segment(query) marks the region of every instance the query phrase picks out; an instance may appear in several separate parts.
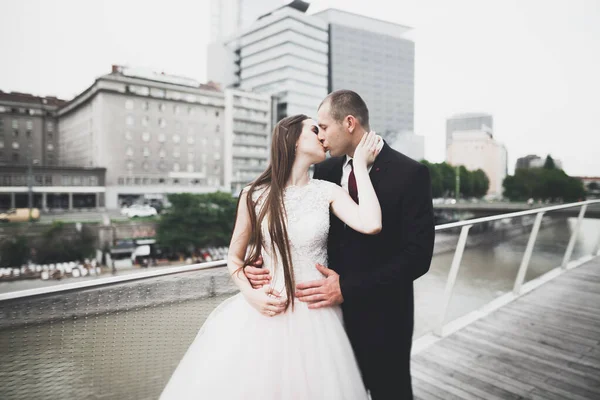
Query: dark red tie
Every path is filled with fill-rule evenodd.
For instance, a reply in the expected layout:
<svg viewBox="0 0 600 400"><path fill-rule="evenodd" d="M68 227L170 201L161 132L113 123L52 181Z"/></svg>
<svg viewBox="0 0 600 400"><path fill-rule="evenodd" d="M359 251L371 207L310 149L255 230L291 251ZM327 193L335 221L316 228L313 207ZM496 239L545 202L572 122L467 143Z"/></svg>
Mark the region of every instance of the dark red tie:
<svg viewBox="0 0 600 400"><path fill-rule="evenodd" d="M349 164L351 167L351 172L349 176L348 185L348 190L351 197L357 204L359 204L358 193L357 185L353 167L353 160L349 160Z"/></svg>

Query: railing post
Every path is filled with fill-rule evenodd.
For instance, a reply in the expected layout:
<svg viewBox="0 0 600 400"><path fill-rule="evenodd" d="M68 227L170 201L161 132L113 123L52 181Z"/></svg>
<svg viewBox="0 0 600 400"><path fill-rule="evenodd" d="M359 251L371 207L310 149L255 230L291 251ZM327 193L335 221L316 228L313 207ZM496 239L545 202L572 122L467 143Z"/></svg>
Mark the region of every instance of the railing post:
<svg viewBox="0 0 600 400"><path fill-rule="evenodd" d="M538 213L533 226L527 245L525 252L518 271L513 290L514 295L520 295L522 285L524 281L528 267L535 244L541 223L545 212Z"/></svg>
<svg viewBox="0 0 600 400"><path fill-rule="evenodd" d="M600 256L600 234L598 240L598 241L594 249L593 248L592 256Z"/></svg>
<svg viewBox="0 0 600 400"><path fill-rule="evenodd" d="M572 234L569 242L561 265L562 269L566 269L571 257L577 237L578 235L582 220L587 208L587 204L584 204L581 209Z"/></svg>
<svg viewBox="0 0 600 400"><path fill-rule="evenodd" d="M462 227L457 246L450 269L446 286L438 325L435 331L436 335L442 336L444 324L452 295L454 287L460 266L469 231L472 225L466 225Z"/></svg>

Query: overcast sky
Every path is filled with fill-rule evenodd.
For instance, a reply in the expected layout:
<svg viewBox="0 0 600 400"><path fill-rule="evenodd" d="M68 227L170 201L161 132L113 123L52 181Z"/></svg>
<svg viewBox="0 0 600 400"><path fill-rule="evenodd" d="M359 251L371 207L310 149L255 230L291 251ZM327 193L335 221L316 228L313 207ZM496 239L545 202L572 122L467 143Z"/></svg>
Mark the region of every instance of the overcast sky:
<svg viewBox="0 0 600 400"><path fill-rule="evenodd" d="M563 161L566 172L572 175L600 175L600 0L324 0L312 2L309 13L333 7L414 27L412 38L416 41L415 132L426 137L426 157L432 161L443 161L445 154L445 118L459 112L485 112L493 114L496 139L506 144L509 154L509 171L513 169L517 157L532 153L543 155L549 153ZM2 15L0 19L0 90L28 92L39 95L55 95L68 100L88 87L96 77L109 72L111 64L147 67L169 73L205 80L210 11L208 0L135 1L131 0L0 0Z"/></svg>

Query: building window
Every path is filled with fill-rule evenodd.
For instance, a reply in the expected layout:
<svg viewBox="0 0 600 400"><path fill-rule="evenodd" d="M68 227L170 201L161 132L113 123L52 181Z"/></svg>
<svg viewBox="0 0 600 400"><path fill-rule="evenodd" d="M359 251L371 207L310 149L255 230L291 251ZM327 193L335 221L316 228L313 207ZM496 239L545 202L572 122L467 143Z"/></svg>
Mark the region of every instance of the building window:
<svg viewBox="0 0 600 400"><path fill-rule="evenodd" d="M124 179L123 177L119 177L118 180L118 184L120 185L124 185Z"/></svg>
<svg viewBox="0 0 600 400"><path fill-rule="evenodd" d="M14 130L18 130L19 128L19 121L17 119L13 119L12 122L12 129Z"/></svg>
<svg viewBox="0 0 600 400"><path fill-rule="evenodd" d="M165 104L163 103L159 103L158 107L159 111L164 112L165 108Z"/></svg>
<svg viewBox="0 0 600 400"><path fill-rule="evenodd" d="M175 172L179 172L180 168L180 167L179 163L175 162L173 165L173 171Z"/></svg>
<svg viewBox="0 0 600 400"><path fill-rule="evenodd" d="M130 131L126 131L125 134L126 141L127 140L132 140L132 133Z"/></svg>
<svg viewBox="0 0 600 400"><path fill-rule="evenodd" d="M164 98L165 96L165 91L161 89L155 88L151 88L151 90L150 92L152 97Z"/></svg>
<svg viewBox="0 0 600 400"><path fill-rule="evenodd" d="M188 159L189 161L193 161L195 158L195 153L193 151L189 151L188 154Z"/></svg>
<svg viewBox="0 0 600 400"><path fill-rule="evenodd" d="M143 156L145 157L149 157L150 155L150 151L148 147L144 147L143 150Z"/></svg>
<svg viewBox="0 0 600 400"><path fill-rule="evenodd" d="M62 186L70 186L71 184L71 176L63 175L61 180L62 184Z"/></svg>
<svg viewBox="0 0 600 400"><path fill-rule="evenodd" d="M161 148L159 151L159 157L161 158L165 158L166 156L166 152L164 148Z"/></svg>
<svg viewBox="0 0 600 400"><path fill-rule="evenodd" d="M174 113L175 115L179 115L181 112L181 107L178 105L174 105Z"/></svg>
<svg viewBox="0 0 600 400"><path fill-rule="evenodd" d="M142 135L142 140L145 142L149 142L151 138L151 136L149 132L144 132Z"/></svg>
<svg viewBox="0 0 600 400"><path fill-rule="evenodd" d="M148 116L144 116L142 119L142 126L148 126L149 122L149 118Z"/></svg>
<svg viewBox="0 0 600 400"><path fill-rule="evenodd" d="M175 143L179 143L180 141L180 136L178 134L174 134L176 135L173 135L173 142Z"/></svg>
<svg viewBox="0 0 600 400"><path fill-rule="evenodd" d="M216 160L220 160L221 158L221 154L219 152L215 152L214 155L214 159Z"/></svg>
<svg viewBox="0 0 600 400"><path fill-rule="evenodd" d="M29 120L27 120L26 123L26 129L29 131L33 130L33 121Z"/></svg>
<svg viewBox="0 0 600 400"><path fill-rule="evenodd" d="M133 100L129 99L125 101L125 108L128 110L133 110L134 106L134 104Z"/></svg>
<svg viewBox="0 0 600 400"><path fill-rule="evenodd" d="M166 141L166 135L164 133L160 133L158 136L158 141L161 142L161 143Z"/></svg>
<svg viewBox="0 0 600 400"><path fill-rule="evenodd" d="M134 165L133 160L132 162L131 160L127 162L126 165L128 170L133 170Z"/></svg>
<svg viewBox="0 0 600 400"><path fill-rule="evenodd" d="M190 115L194 115L195 113L195 108L190 106L188 108L188 114Z"/></svg>
<svg viewBox="0 0 600 400"><path fill-rule="evenodd" d="M89 178L89 182L90 186L98 186L98 177L94 176L90 176Z"/></svg>
<svg viewBox="0 0 600 400"><path fill-rule="evenodd" d="M54 163L54 158L53 154L49 154L47 157L47 162L49 165L53 165Z"/></svg>
<svg viewBox="0 0 600 400"><path fill-rule="evenodd" d="M44 184L47 186L52 186L52 177L51 175L47 175L45 176L44 177Z"/></svg>
<svg viewBox="0 0 600 400"><path fill-rule="evenodd" d="M18 138L19 136L19 131L17 130L13 130L13 136L14 138Z"/></svg>
<svg viewBox="0 0 600 400"><path fill-rule="evenodd" d="M180 151L179 147L175 147L177 148L174 148L173 153L173 157L175 158L179 158L180 156Z"/></svg>
<svg viewBox="0 0 600 400"><path fill-rule="evenodd" d="M142 104L142 109L146 111L149 110L150 106L148 101L144 101Z"/></svg>
<svg viewBox="0 0 600 400"><path fill-rule="evenodd" d="M188 163L187 167L187 171L190 172L194 172L194 165L192 163Z"/></svg>
<svg viewBox="0 0 600 400"><path fill-rule="evenodd" d="M126 150L126 154L128 157L132 157L133 155L133 149L130 145Z"/></svg>
<svg viewBox="0 0 600 400"><path fill-rule="evenodd" d="M163 118L159 118L159 122L158 120L159 125L161 128L165 128L167 125L166 120Z"/></svg>
<svg viewBox="0 0 600 400"><path fill-rule="evenodd" d="M142 178L142 183L143 185L147 185L149 181L149 178L145 177Z"/></svg>
<svg viewBox="0 0 600 400"><path fill-rule="evenodd" d="M133 182L133 178L131 177L127 177L126 176L125 181L127 185L131 185Z"/></svg>
<svg viewBox="0 0 600 400"><path fill-rule="evenodd" d="M31 132L29 129L27 132L26 130L26 135L27 139L31 139Z"/></svg>
<svg viewBox="0 0 600 400"><path fill-rule="evenodd" d="M219 117L219 111L215 111L215 116L218 117Z"/></svg>
<svg viewBox="0 0 600 400"><path fill-rule="evenodd" d="M217 131L215 132L220 132L220 125L216 125L215 130Z"/></svg>
<svg viewBox="0 0 600 400"><path fill-rule="evenodd" d="M158 164L158 169L163 172L166 171L167 165L166 167L166 162L163 160L161 160Z"/></svg>
<svg viewBox="0 0 600 400"><path fill-rule="evenodd" d="M82 180L80 176L74 176L73 179L73 185L76 186L81 186L81 184Z"/></svg>
<svg viewBox="0 0 600 400"><path fill-rule="evenodd" d="M53 122L47 122L47 132L52 133L54 130L54 126Z"/></svg>
<svg viewBox="0 0 600 400"><path fill-rule="evenodd" d="M47 150L49 151L53 151L54 149L54 148L53 144L48 144L47 146Z"/></svg>
<svg viewBox="0 0 600 400"><path fill-rule="evenodd" d="M53 133L49 132L47 136L48 136L48 140L52 141L53 139Z"/></svg>
<svg viewBox="0 0 600 400"><path fill-rule="evenodd" d="M12 148L15 149L19 149L19 147L20 147L18 142L13 142L12 144Z"/></svg>
<svg viewBox="0 0 600 400"><path fill-rule="evenodd" d="M149 162L145 161L142 163L142 167L144 171L148 171L150 168Z"/></svg>
<svg viewBox="0 0 600 400"><path fill-rule="evenodd" d="M4 141L0 141L0 149L3 149L4 147Z"/></svg>
<svg viewBox="0 0 600 400"><path fill-rule="evenodd" d="M140 185L141 183L141 178L137 177L135 178L134 179L134 184L136 185Z"/></svg>
<svg viewBox="0 0 600 400"><path fill-rule="evenodd" d="M133 126L134 124L134 120L133 116L127 116L126 119L126 124L129 126Z"/></svg>
<svg viewBox="0 0 600 400"><path fill-rule="evenodd" d="M187 139L187 143L190 144L194 144L195 141L193 136L188 136Z"/></svg>

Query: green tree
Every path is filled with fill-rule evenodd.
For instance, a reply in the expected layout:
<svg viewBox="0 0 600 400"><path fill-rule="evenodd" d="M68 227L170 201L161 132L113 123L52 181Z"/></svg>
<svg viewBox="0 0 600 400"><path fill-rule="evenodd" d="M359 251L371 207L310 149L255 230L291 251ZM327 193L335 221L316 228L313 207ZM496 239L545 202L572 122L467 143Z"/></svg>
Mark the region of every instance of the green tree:
<svg viewBox="0 0 600 400"><path fill-rule="evenodd" d="M472 173L473 196L478 198L482 197L486 195L489 189L489 179L483 170L478 169Z"/></svg>
<svg viewBox="0 0 600 400"><path fill-rule="evenodd" d="M445 197L455 192L455 179L456 175L455 172L455 168L446 162L441 163L436 165L439 169L441 175L442 181L442 186Z"/></svg>
<svg viewBox="0 0 600 400"><path fill-rule="evenodd" d="M185 193L169 195L168 199L172 206L161 218L157 227L157 240L159 244L176 252L188 254L198 247L227 245L229 243L236 211L237 199L226 193L219 192L204 194L193 194Z"/></svg>
<svg viewBox="0 0 600 400"><path fill-rule="evenodd" d="M585 198L585 189L582 182L578 179L570 177L562 170L558 169L538 168L536 169L519 169L515 171L515 175L509 176L504 180L503 185L505 190L504 195L512 201L524 201L530 198L555 201L576 201Z"/></svg>
<svg viewBox="0 0 600 400"><path fill-rule="evenodd" d="M551 169L556 169L556 166L554 161L551 155L547 155L543 168L546 169L553 170Z"/></svg>
<svg viewBox="0 0 600 400"><path fill-rule="evenodd" d="M37 263L44 264L61 262L80 261L86 258L93 256L95 249L95 238L90 228L85 225L83 225L80 231L74 230L72 224L67 225L60 222L55 222L43 235L34 246L35 252L34 258Z"/></svg>
<svg viewBox="0 0 600 400"><path fill-rule="evenodd" d="M595 191L600 190L600 184L599 184L596 182L592 182L587 186L588 191Z"/></svg>
<svg viewBox="0 0 600 400"><path fill-rule="evenodd" d="M421 160L421 164L422 163L427 166L430 172L432 191L432 198L438 198L444 196L444 191L441 172L438 164L432 164L425 160Z"/></svg>
<svg viewBox="0 0 600 400"><path fill-rule="evenodd" d="M460 194L464 197L473 197L473 184L472 173L466 169L467 168L463 166L459 166L460 186Z"/></svg>
<svg viewBox="0 0 600 400"><path fill-rule="evenodd" d="M20 235L5 240L0 243L0 267L4 268L19 267L27 262L30 258L31 250L27 238Z"/></svg>

